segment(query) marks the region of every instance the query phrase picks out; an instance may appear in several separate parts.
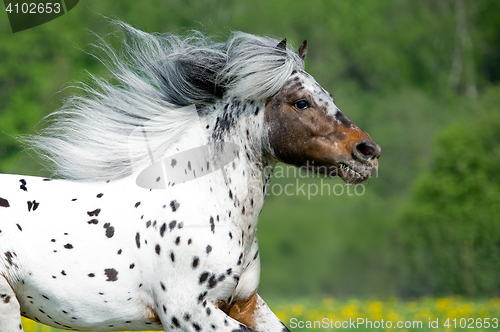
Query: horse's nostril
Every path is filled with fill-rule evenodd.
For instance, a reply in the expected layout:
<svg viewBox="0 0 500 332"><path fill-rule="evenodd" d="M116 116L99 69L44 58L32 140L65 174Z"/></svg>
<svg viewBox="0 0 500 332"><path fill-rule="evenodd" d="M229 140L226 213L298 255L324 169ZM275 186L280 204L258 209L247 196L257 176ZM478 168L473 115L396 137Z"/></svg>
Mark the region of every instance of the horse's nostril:
<svg viewBox="0 0 500 332"><path fill-rule="evenodd" d="M359 144L357 147L358 151L364 155L371 155L373 151L372 149L367 146L367 145L363 143L364 144Z"/></svg>
<svg viewBox="0 0 500 332"><path fill-rule="evenodd" d="M380 148L375 144L368 142L364 142L358 143L355 147L358 156L362 158L363 159L367 160L374 157L378 158L380 154Z"/></svg>

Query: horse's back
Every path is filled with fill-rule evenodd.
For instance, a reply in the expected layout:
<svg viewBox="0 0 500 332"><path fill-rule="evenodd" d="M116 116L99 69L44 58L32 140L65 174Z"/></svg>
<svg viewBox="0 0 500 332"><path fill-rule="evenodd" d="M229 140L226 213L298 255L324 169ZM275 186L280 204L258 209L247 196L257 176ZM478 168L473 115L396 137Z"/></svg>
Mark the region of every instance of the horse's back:
<svg viewBox="0 0 500 332"><path fill-rule="evenodd" d="M132 321L126 325L132 329L137 322L151 321L149 310L145 304L150 301L138 289L140 281L133 264L140 264L133 252L135 230L126 224L131 215L130 210L120 213L121 205L109 203L110 196L118 196L122 186L105 183L84 183L73 181L44 179L44 178L1 174L0 179L0 276L4 276L15 292L24 315L55 327L96 327L109 320ZM121 307L118 319L113 307ZM119 228L116 221L123 223ZM127 278L122 277L126 270ZM149 329L157 329L156 325Z"/></svg>
<svg viewBox="0 0 500 332"><path fill-rule="evenodd" d="M22 220L28 220L28 214L32 211L39 209L39 201L31 198L33 195L28 189L27 185L28 181L33 182L43 182L43 178L30 177L6 174L0 174L0 268L2 273L5 274L5 269L10 270L12 266L13 255L18 253L13 251L23 234ZM2 269L2 262L4 266Z"/></svg>
<svg viewBox="0 0 500 332"><path fill-rule="evenodd" d="M120 205L110 204L105 192L110 196L119 189L105 183L90 184L72 181L48 179L15 175L0 175L0 273L11 277L11 283L34 276L33 271L47 271L47 278L57 279L66 275L69 269L79 269L86 264L90 266L100 263L110 265L115 256L111 257L111 252L116 254L121 248L125 239L133 239L134 230L126 225L130 212L120 212ZM124 225L118 232L116 223L117 219ZM81 270L82 274L87 275L93 272Z"/></svg>

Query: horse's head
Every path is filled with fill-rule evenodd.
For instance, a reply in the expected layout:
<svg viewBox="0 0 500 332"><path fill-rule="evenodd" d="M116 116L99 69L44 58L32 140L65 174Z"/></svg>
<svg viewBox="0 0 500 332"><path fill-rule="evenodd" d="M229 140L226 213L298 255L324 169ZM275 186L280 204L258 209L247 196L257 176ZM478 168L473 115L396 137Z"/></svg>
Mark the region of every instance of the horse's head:
<svg viewBox="0 0 500 332"><path fill-rule="evenodd" d="M267 124L269 143L273 156L279 161L307 168L311 170L333 176L340 176L346 183L360 183L376 172L381 151L380 146L374 142L370 136L355 125L336 107L332 95L326 91L306 72L297 69L290 77L279 92L266 100L265 119ZM305 57L305 43L299 51L300 56Z"/></svg>

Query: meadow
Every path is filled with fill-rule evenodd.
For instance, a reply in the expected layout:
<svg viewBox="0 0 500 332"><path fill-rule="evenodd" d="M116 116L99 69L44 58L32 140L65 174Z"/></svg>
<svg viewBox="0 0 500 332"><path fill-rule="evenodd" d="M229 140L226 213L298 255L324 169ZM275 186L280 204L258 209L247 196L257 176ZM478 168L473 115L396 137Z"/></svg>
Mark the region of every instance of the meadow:
<svg viewBox="0 0 500 332"><path fill-rule="evenodd" d="M500 327L500 298L495 297L487 299L472 299L459 296L438 298L424 297L416 299L401 300L396 298L392 298L385 300L353 298L349 299L338 299L331 297L314 300L310 298L292 301L279 301L269 303L280 319L293 331L350 330L355 329L359 331L444 331L448 332L466 330L483 331L498 331ZM25 332L62 332L59 330L44 326L27 319L23 319Z"/></svg>

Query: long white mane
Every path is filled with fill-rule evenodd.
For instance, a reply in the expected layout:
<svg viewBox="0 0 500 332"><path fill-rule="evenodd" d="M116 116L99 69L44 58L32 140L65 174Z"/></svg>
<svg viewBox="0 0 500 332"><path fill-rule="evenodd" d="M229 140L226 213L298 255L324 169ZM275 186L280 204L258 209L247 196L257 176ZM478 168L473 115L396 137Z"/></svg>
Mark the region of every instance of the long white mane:
<svg viewBox="0 0 500 332"><path fill-rule="evenodd" d="M182 107L194 104L200 110L207 108L225 96L235 97L244 100L264 100L279 91L294 69L303 69L303 60L294 52L288 49L277 47L279 41L271 38L256 36L240 32L233 32L226 43L213 43L200 32L194 32L184 37L171 34L151 34L143 32L121 22L116 23L124 29L126 35L121 50L117 52L101 39L100 47L109 58L103 62L110 71L115 84L92 75L90 84L81 84L82 94L70 98L61 109L48 116L50 125L39 134L26 138L29 147L41 152L43 158L53 163L55 176L85 181L117 179L130 175L134 169L147 165L151 159L148 151L143 146L129 141L129 135L140 126L147 126L149 144L157 159L161 158L167 150L193 123L193 113L183 111Z"/></svg>

